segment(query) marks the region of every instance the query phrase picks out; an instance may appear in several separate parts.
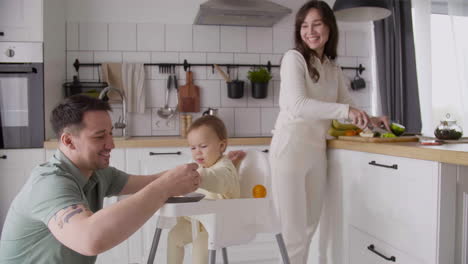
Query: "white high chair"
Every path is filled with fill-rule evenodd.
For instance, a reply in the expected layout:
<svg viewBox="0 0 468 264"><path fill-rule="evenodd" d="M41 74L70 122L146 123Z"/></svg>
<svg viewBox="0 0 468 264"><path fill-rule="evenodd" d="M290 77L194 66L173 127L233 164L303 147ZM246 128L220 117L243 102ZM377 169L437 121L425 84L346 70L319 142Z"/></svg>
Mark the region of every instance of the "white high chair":
<svg viewBox="0 0 468 264"><path fill-rule="evenodd" d="M189 216L201 222L208 233L209 264L215 264L216 258L216 250L222 249L224 264L228 264L227 251L225 247L247 243L254 239L257 233L273 233L276 237L283 263L289 264L289 258L281 233L279 218L276 213L273 204L273 199L271 196L271 188L270 169L267 154L257 150L246 150L246 156L240 165L239 170L241 197L246 197L239 199L213 200L202 200L198 202L186 203L167 203L157 212L158 218L158 222L148 260L147 264L153 264L157 249L162 229L172 228L176 223L176 218L182 216ZM267 190L267 196L264 198L252 198L252 189L256 184L261 184L265 186Z"/></svg>

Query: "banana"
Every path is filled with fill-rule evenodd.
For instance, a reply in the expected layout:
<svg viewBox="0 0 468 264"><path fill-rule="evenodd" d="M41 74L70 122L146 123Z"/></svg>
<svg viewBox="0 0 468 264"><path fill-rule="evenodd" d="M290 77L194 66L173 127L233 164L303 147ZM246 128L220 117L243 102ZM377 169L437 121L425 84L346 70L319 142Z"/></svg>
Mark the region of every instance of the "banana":
<svg viewBox="0 0 468 264"><path fill-rule="evenodd" d="M339 121L335 120L333 120L332 123L332 127L338 130L355 130L359 129L358 127L352 124L348 124L340 123Z"/></svg>

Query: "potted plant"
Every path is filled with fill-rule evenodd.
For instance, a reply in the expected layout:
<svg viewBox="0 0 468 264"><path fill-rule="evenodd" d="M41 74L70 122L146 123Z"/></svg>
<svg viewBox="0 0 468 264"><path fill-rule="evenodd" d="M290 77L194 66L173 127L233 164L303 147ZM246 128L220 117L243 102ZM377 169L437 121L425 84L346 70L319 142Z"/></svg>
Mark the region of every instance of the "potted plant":
<svg viewBox="0 0 468 264"><path fill-rule="evenodd" d="M265 68L263 67L259 67L261 68L250 70L248 73L248 78L251 82L252 92L252 97L260 99L261 98L265 98L267 95L268 87L268 83L270 79L271 81L272 76L269 71Z"/></svg>

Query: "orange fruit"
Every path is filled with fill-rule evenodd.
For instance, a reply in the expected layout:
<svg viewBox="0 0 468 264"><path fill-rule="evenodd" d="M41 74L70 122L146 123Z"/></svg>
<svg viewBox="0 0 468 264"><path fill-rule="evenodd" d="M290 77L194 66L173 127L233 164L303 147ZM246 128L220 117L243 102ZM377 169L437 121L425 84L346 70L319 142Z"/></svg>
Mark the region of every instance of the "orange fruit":
<svg viewBox="0 0 468 264"><path fill-rule="evenodd" d="M266 197L267 192L265 187L264 186L259 184L260 185L255 185L252 190L253 197L256 198L262 198Z"/></svg>
<svg viewBox="0 0 468 264"><path fill-rule="evenodd" d="M355 136L357 134L355 130L346 130L345 132L345 136Z"/></svg>

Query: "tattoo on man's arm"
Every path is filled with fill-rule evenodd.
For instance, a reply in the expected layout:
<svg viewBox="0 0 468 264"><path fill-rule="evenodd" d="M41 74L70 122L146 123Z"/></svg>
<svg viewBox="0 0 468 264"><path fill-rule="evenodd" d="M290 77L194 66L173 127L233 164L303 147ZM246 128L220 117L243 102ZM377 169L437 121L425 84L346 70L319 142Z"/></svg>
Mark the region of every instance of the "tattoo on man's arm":
<svg viewBox="0 0 468 264"><path fill-rule="evenodd" d="M64 224L68 223L72 217L85 211L90 211L89 209L83 206L80 208L76 204L68 207L58 212L54 217L54 219L61 230L63 228Z"/></svg>

